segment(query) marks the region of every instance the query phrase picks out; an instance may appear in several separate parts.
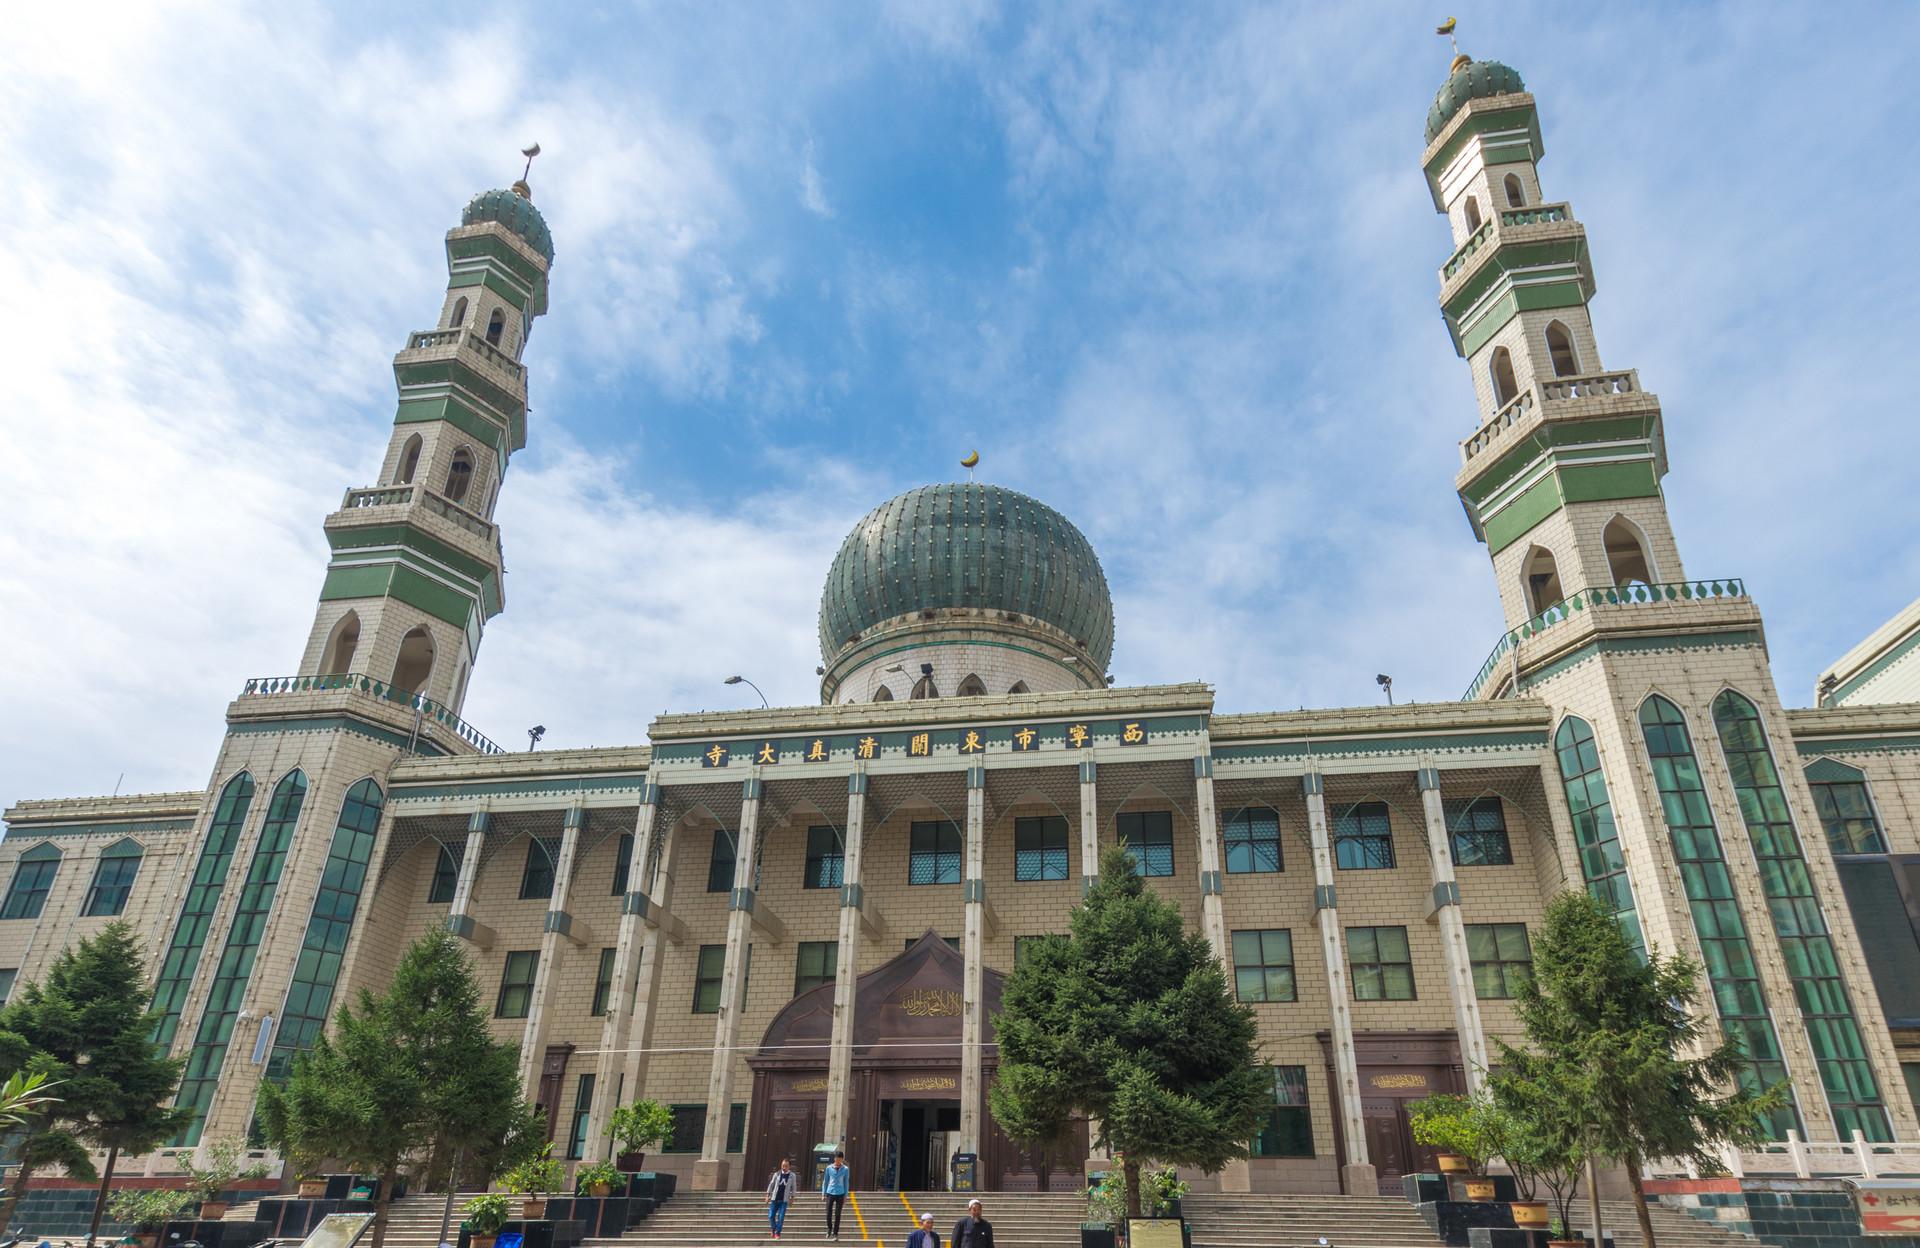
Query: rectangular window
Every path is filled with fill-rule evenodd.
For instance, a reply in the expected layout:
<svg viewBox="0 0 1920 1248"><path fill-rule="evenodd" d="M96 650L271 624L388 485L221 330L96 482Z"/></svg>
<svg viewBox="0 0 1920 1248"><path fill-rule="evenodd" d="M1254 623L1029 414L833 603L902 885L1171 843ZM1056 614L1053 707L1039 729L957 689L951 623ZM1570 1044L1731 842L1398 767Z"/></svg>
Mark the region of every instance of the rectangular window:
<svg viewBox="0 0 1920 1248"><path fill-rule="evenodd" d="M672 1153L696 1153L702 1148L706 1111L705 1105L672 1105L669 1109L673 1119L673 1129L661 1151Z"/></svg>
<svg viewBox="0 0 1920 1248"><path fill-rule="evenodd" d="M101 857L82 911L84 917L112 917L122 914L141 863L141 855L134 853Z"/></svg>
<svg viewBox="0 0 1920 1248"><path fill-rule="evenodd" d="M837 969L837 941L832 941L800 942L797 948L796 969L793 993L797 996L812 989L834 981Z"/></svg>
<svg viewBox="0 0 1920 1248"><path fill-rule="evenodd" d="M1357 803L1337 813L1333 822L1334 847L1337 867L1344 870L1392 869L1396 866L1388 808L1383 802Z"/></svg>
<svg viewBox="0 0 1920 1248"><path fill-rule="evenodd" d="M728 1153L739 1153L744 1151L744 1140L746 1125L747 1107L746 1103L733 1103L729 1110L728 1127L724 1150Z"/></svg>
<svg viewBox="0 0 1920 1248"><path fill-rule="evenodd" d="M634 845L634 838L632 833L622 833L618 839L616 861L611 886L610 895L621 895L628 891Z"/></svg>
<svg viewBox="0 0 1920 1248"><path fill-rule="evenodd" d="M1355 1000L1411 1000L1416 997L1406 928L1402 926L1383 927L1347 927L1348 956Z"/></svg>
<svg viewBox="0 0 1920 1248"><path fill-rule="evenodd" d="M836 889L842 886L844 869L844 847L839 830L831 826L810 826L807 835L807 846L803 887L813 889Z"/></svg>
<svg viewBox="0 0 1920 1248"><path fill-rule="evenodd" d="M1310 1158L1314 1156L1313 1137L1307 1087L1306 1069L1302 1066L1271 1066L1273 1103L1265 1123L1252 1142L1251 1155L1255 1157L1279 1157Z"/></svg>
<svg viewBox="0 0 1920 1248"><path fill-rule="evenodd" d="M1518 987L1531 976L1531 953L1525 924L1467 924L1465 931L1477 997L1483 999L1506 999L1516 997Z"/></svg>
<svg viewBox="0 0 1920 1248"><path fill-rule="evenodd" d="M10 998L18 973L18 968L0 968L0 1006L4 1006Z"/></svg>
<svg viewBox="0 0 1920 1248"><path fill-rule="evenodd" d="M1069 863L1067 820L1059 816L1017 818L1015 822L1016 881L1066 880Z"/></svg>
<svg viewBox="0 0 1920 1248"><path fill-rule="evenodd" d="M706 890L710 893L731 893L735 871L735 847L732 835L727 829L714 829L712 841Z"/></svg>
<svg viewBox="0 0 1920 1248"><path fill-rule="evenodd" d="M1290 929L1272 929L1268 930L1238 930L1231 933L1236 993L1239 1001L1251 1003L1291 1002L1297 999L1295 984Z"/></svg>
<svg viewBox="0 0 1920 1248"><path fill-rule="evenodd" d="M464 844L460 854L455 854L451 848L443 844L439 848L427 900L429 904L451 903L455 895L459 870L464 853Z"/></svg>
<svg viewBox="0 0 1920 1248"><path fill-rule="evenodd" d="M1902 1069L1906 1084L1909 1097L1918 1112L1920 1109L1920 1063L1902 1063Z"/></svg>
<svg viewBox="0 0 1920 1248"><path fill-rule="evenodd" d="M526 1018L530 1011L531 998L539 960L539 951L515 951L507 953L496 1008L496 1018Z"/></svg>
<svg viewBox="0 0 1920 1248"><path fill-rule="evenodd" d="M1118 834L1134 864L1136 874L1145 877L1169 877L1174 875L1174 861L1171 814L1167 810L1121 813L1117 818Z"/></svg>
<svg viewBox="0 0 1920 1248"><path fill-rule="evenodd" d="M606 947L601 950L590 1012L591 1016L603 1016L607 1013L610 993L613 979L616 948Z"/></svg>
<svg viewBox="0 0 1920 1248"><path fill-rule="evenodd" d="M958 884L961 880L961 831L954 822L946 820L913 822L910 831L910 858L909 883L914 885L933 884Z"/></svg>
<svg viewBox="0 0 1920 1248"><path fill-rule="evenodd" d="M1456 867L1512 864L1511 849L1501 800L1493 795L1469 801L1450 799L1443 802L1443 816L1449 832L1453 858Z"/></svg>
<svg viewBox="0 0 1920 1248"><path fill-rule="evenodd" d="M1857 781L1829 782L1812 781L1810 787L1816 808L1834 854L1874 854L1888 852L1885 839L1863 782Z"/></svg>
<svg viewBox="0 0 1920 1248"><path fill-rule="evenodd" d="M4 902L0 907L0 919L39 919L61 861L56 857L38 860L24 860L19 863Z"/></svg>
<svg viewBox="0 0 1920 1248"><path fill-rule="evenodd" d="M530 838L519 893L519 899L548 899L552 897L555 880L555 868L561 845L560 838L537 838Z"/></svg>
<svg viewBox="0 0 1920 1248"><path fill-rule="evenodd" d="M578 1160L584 1157L584 1147L590 1114L596 1076L592 1072L579 1075L566 1155L567 1159Z"/></svg>
<svg viewBox="0 0 1920 1248"><path fill-rule="evenodd" d="M698 956L692 1013L717 1013L720 1005L725 956L725 944L701 945Z"/></svg>
<svg viewBox="0 0 1920 1248"><path fill-rule="evenodd" d="M1284 870L1277 811L1266 807L1249 807L1236 812L1226 820L1223 829L1226 873L1276 873Z"/></svg>

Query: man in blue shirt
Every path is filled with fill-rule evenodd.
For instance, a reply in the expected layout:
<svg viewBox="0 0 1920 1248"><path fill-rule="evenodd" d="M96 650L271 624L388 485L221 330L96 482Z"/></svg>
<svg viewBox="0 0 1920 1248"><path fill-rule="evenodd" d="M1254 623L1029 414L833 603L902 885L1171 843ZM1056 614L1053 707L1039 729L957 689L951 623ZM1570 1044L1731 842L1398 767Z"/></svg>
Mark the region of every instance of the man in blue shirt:
<svg viewBox="0 0 1920 1248"><path fill-rule="evenodd" d="M844 1152L836 1150L832 1164L822 1170L821 1190L825 1204L828 1240L838 1240L841 1216L844 1203L850 1190L850 1168L846 1165Z"/></svg>

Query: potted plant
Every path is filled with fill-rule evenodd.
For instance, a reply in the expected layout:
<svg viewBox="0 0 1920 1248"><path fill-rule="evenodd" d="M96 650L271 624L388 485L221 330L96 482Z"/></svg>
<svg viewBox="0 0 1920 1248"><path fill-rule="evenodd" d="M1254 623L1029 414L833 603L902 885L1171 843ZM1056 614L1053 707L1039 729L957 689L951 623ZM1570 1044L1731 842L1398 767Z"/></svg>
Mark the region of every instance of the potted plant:
<svg viewBox="0 0 1920 1248"><path fill-rule="evenodd" d="M509 1219L512 1207L505 1193L489 1192L474 1197L463 1209L463 1223L469 1232L470 1248L491 1248L500 1229Z"/></svg>
<svg viewBox="0 0 1920 1248"><path fill-rule="evenodd" d="M1439 1164L1443 1174L1462 1176L1465 1199L1477 1201L1492 1200L1494 1192L1493 1182L1483 1176L1492 1150L1490 1117L1496 1111L1487 1095L1468 1096L1440 1094L1417 1101L1408 1107L1413 1139L1440 1150Z"/></svg>
<svg viewBox="0 0 1920 1248"><path fill-rule="evenodd" d="M1546 1082L1531 1080L1509 1071L1494 1080L1491 1091L1496 1111L1491 1118L1497 1151L1513 1172L1522 1199L1511 1203L1516 1228L1536 1231L1556 1224L1563 1230L1569 1221L1588 1153L1578 1124L1565 1111L1571 1097ZM1540 1187L1546 1187L1552 1203L1535 1199Z"/></svg>
<svg viewBox="0 0 1920 1248"><path fill-rule="evenodd" d="M327 1181L324 1176L312 1174L302 1174L297 1181L297 1194L300 1199L315 1200L325 1198Z"/></svg>
<svg viewBox="0 0 1920 1248"><path fill-rule="evenodd" d="M1126 1207L1124 1173L1116 1165L1098 1177L1098 1181L1088 1191L1088 1205L1080 1236L1081 1248L1116 1248L1116 1227L1124 1223Z"/></svg>
<svg viewBox="0 0 1920 1248"><path fill-rule="evenodd" d="M600 1162L581 1168L576 1175L576 1194L603 1198L608 1196L616 1185L624 1182L624 1174L611 1162Z"/></svg>
<svg viewBox="0 0 1920 1248"><path fill-rule="evenodd" d="M1548 1233L1550 1248L1589 1248L1585 1239L1571 1235L1566 1222L1563 1218L1555 1217L1550 1220Z"/></svg>
<svg viewBox="0 0 1920 1248"><path fill-rule="evenodd" d="M147 1248L155 1248L164 1225L177 1218L193 1200L192 1192L186 1189L166 1188L122 1189L112 1192L108 1202L108 1214L113 1220L127 1225L133 1235Z"/></svg>
<svg viewBox="0 0 1920 1248"><path fill-rule="evenodd" d="M228 1137L205 1145L194 1153L183 1154L182 1165L188 1177L188 1188L200 1200L199 1219L209 1221L222 1219L230 1203L220 1198L238 1182L261 1179L267 1176L269 1169L263 1162L244 1167L241 1163L247 1147L240 1137ZM196 1164L195 1155L205 1155L205 1165Z"/></svg>
<svg viewBox="0 0 1920 1248"><path fill-rule="evenodd" d="M629 1173L641 1171L644 1162L644 1150L658 1146L671 1137L674 1125L672 1113L667 1107L655 1100L639 1100L632 1104L616 1107L610 1118L610 1132L621 1149L614 1162L619 1171Z"/></svg>
<svg viewBox="0 0 1920 1248"><path fill-rule="evenodd" d="M501 1180L508 1191L523 1196L522 1218L526 1220L537 1220L545 1217L545 1195L560 1190L564 1180L564 1167L560 1161L552 1157L552 1143L548 1142L537 1155L510 1169Z"/></svg>

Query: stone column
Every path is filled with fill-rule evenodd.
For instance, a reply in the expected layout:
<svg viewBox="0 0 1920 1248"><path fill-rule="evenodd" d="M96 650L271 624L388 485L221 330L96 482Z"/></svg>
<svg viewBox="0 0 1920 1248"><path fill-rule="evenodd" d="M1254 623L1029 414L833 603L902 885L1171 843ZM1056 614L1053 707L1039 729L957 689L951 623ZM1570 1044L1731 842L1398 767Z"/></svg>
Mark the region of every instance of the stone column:
<svg viewBox="0 0 1920 1248"><path fill-rule="evenodd" d="M1315 909L1329 992L1331 1045L1339 1097L1338 1110L1347 1161L1341 1174L1342 1190L1349 1195L1375 1195L1378 1191L1376 1169L1370 1164L1354 1047L1349 979L1337 906L1333 856L1321 774L1308 772L1302 779L1308 815L1315 884Z"/></svg>
<svg viewBox="0 0 1920 1248"><path fill-rule="evenodd" d="M624 907L638 911L646 929L641 940L630 1022L627 1026L626 1050L618 1094L631 1101L644 1096L654 1021L658 1015L658 988L663 959L663 942L680 940L652 919L664 914L673 901L673 866L676 842L672 825L662 827L656 813L653 823L653 840L659 847L656 868L647 875L647 856L637 857L633 866L640 874L640 889L636 890L631 877ZM657 811L659 789L654 785L655 805Z"/></svg>
<svg viewBox="0 0 1920 1248"><path fill-rule="evenodd" d="M1433 883L1431 918L1439 932L1468 1092L1477 1092L1484 1086L1488 1063L1487 1048L1472 977L1471 964L1460 907L1460 891L1454 874L1449 833L1446 825L1438 769L1429 767L1417 770L1416 778L1424 811Z"/></svg>
<svg viewBox="0 0 1920 1248"><path fill-rule="evenodd" d="M562 940L572 932L572 919L567 904L580 836L586 822L585 810L575 805L565 812L561 847L555 863L552 896L545 921L534 985L521 1048L520 1063L523 1089L530 1091L537 1086L544 1049L548 1006L556 978Z"/></svg>
<svg viewBox="0 0 1920 1248"><path fill-rule="evenodd" d="M843 880L840 896L839 926L826 1113L825 1138L845 1148L847 1141L851 1067L851 1042L857 1004L858 959L862 932L862 892L861 875L867 778L863 769L848 776L848 796L843 849Z"/></svg>
<svg viewBox="0 0 1920 1248"><path fill-rule="evenodd" d="M1096 763L1090 759L1079 763L1080 832L1083 896L1091 889L1099 874L1100 845L1097 806Z"/></svg>
<svg viewBox="0 0 1920 1248"><path fill-rule="evenodd" d="M628 986L633 983L642 940L647 897L639 885L652 852L659 791L658 785L650 781L643 785L635 824L628 878L622 882L623 904L617 931L611 984L609 988L584 1152L589 1161L606 1160L611 1150L608 1134L610 1116L619 1094L615 1076L619 1053L626 1045L626 1025L630 1009Z"/></svg>
<svg viewBox="0 0 1920 1248"><path fill-rule="evenodd" d="M456 935L470 941L474 939L476 925L469 912L471 897L491 820L489 811L474 811L470 816L463 855L457 871L454 894L446 921L446 927Z"/></svg>
<svg viewBox="0 0 1920 1248"><path fill-rule="evenodd" d="M728 1169L724 1150L743 997L743 983L755 901L754 882L758 843L757 823L763 782L756 773L743 782L740 826L737 832L734 885L730 896L725 957L710 1076L702 1151L694 1169L692 1190L727 1190Z"/></svg>
<svg viewBox="0 0 1920 1248"><path fill-rule="evenodd" d="M964 922L963 949L964 960L959 1143L956 1151L979 1154L981 1141L982 1043L984 1032L983 977L983 946L985 919L985 881L983 876L984 804L985 767L977 763L966 772L966 833L963 874Z"/></svg>
<svg viewBox="0 0 1920 1248"><path fill-rule="evenodd" d="M1220 829L1214 796L1211 756L1199 755L1193 759L1196 790L1196 816L1203 931L1232 984L1233 967L1228 944L1222 893L1223 868Z"/></svg>

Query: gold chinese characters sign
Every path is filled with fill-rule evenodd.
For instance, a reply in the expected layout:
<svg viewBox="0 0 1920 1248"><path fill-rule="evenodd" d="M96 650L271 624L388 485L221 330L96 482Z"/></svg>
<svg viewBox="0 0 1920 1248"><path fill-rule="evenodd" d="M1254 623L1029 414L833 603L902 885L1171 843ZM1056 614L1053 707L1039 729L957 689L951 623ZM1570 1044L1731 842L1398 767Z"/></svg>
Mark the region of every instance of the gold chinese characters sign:
<svg viewBox="0 0 1920 1248"><path fill-rule="evenodd" d="M839 738L817 737L710 743L699 748L698 755L704 768L726 768L738 758L759 766L830 762L838 748L841 757L874 761L886 750L896 750L910 758L932 758L938 748L949 747L963 758L987 753L992 746L1003 745L1011 753L1034 752L1051 743L1069 750L1085 749L1102 740L1129 747L1150 741L1150 723L1134 720L1096 726L1087 722L1041 725L1018 725L995 729L974 727L943 730L930 730Z"/></svg>
<svg viewBox="0 0 1920 1248"><path fill-rule="evenodd" d="M899 1001L900 1006L907 1015L915 1017L956 1017L962 1014L963 1005L960 993L947 989L917 989L903 993Z"/></svg>

